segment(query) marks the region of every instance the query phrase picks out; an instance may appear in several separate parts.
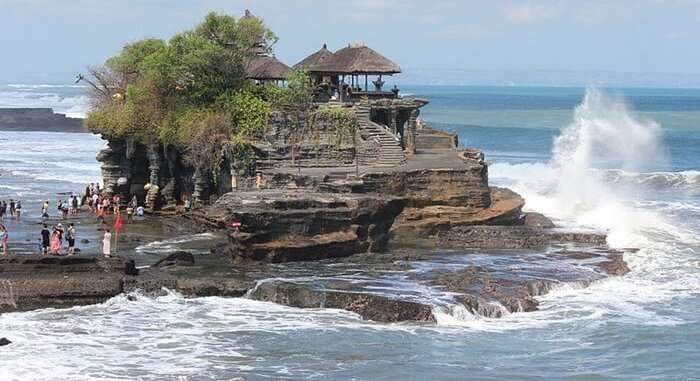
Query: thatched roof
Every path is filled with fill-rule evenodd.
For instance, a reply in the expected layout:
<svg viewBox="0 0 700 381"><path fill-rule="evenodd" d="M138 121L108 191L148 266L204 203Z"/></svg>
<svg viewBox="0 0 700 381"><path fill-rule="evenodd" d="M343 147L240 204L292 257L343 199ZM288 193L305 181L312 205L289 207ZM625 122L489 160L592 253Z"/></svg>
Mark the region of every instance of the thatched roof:
<svg viewBox="0 0 700 381"><path fill-rule="evenodd" d="M316 72L355 74L391 74L400 73L401 69L398 65L367 46L361 45L348 45L348 46L335 52L330 58L308 68L309 71Z"/></svg>
<svg viewBox="0 0 700 381"><path fill-rule="evenodd" d="M255 58L251 59L245 68L246 72L246 76L250 79L263 80L285 80L291 69L273 56L256 56Z"/></svg>
<svg viewBox="0 0 700 381"><path fill-rule="evenodd" d="M299 62L293 67L296 69L305 69L309 70L319 65L329 59L333 58L333 53L327 49L327 45L323 44L322 48L316 52L310 55Z"/></svg>

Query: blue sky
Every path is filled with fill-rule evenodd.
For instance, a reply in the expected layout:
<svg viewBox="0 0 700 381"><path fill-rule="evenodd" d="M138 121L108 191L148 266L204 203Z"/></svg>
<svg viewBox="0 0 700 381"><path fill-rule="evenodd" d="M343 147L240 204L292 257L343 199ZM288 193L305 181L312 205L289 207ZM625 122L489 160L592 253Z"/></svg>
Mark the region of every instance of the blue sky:
<svg viewBox="0 0 700 381"><path fill-rule="evenodd" d="M68 77L89 65L98 64L117 52L124 43L145 37L165 37L194 25L211 9L239 15L246 7L262 18L280 37L275 54L285 62L291 65L326 42L332 48L339 48L350 42L364 42L399 63L404 70L404 81L429 83L510 83L618 81L634 84L653 82L671 85L700 85L700 0L577 1L416 0L246 0L176 0L0 0L0 82L38 81Z"/></svg>

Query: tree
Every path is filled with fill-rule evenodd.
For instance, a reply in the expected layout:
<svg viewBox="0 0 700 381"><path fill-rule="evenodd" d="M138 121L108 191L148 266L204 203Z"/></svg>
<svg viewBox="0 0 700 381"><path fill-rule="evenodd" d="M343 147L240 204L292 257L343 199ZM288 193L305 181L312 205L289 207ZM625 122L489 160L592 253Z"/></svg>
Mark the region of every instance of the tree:
<svg viewBox="0 0 700 381"><path fill-rule="evenodd" d="M231 16L212 12L196 27L177 34L168 40L146 39L125 45L118 55L107 60L103 66L89 69L86 76L79 75L78 80L90 84L91 111L87 114L86 125L93 131L114 138L132 138L144 144L155 142L177 146L188 154L198 166L213 167L225 145L212 145L202 144L207 134L237 144L246 144L247 138L263 129L269 112L269 102L251 90L245 75L245 63L256 54L269 52L277 38L258 18L248 16L237 19Z"/></svg>

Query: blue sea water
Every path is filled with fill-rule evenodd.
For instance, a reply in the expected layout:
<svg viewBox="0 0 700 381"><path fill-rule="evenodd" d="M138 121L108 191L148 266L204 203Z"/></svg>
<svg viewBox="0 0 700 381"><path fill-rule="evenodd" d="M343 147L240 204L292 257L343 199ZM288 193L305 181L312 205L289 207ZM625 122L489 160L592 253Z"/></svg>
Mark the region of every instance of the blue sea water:
<svg viewBox="0 0 700 381"><path fill-rule="evenodd" d="M693 380L700 374L700 164L700 90L491 87L436 87L412 86L402 91L431 100L420 116L426 123L457 132L462 146L478 146L485 150L492 182L515 189L526 198L526 208L546 213L563 226L592 228L608 232L612 247L638 247L640 251L625 255L632 271L624 277L612 277L588 286L566 284L540 298L540 312L511 314L495 320L455 310L437 309L438 325L380 324L360 320L356 315L335 309L302 310L239 298L185 298L173 293L157 298L141 297L135 303L121 296L99 305L0 315L0 336L8 336L15 342L0 357L0 379L86 379L201 380L205 379L420 380ZM69 189L94 177L98 166L90 167L91 148L96 152L103 143L89 134L70 140L48 133L11 135L0 131L0 172L13 174L11 185L0 178L0 198L9 198L45 175L40 169L79 159L78 177L47 179L54 188ZM6 92L16 105L23 91L34 99L39 92L45 103L71 104L79 96L73 88L0 87L0 108ZM58 140L65 146L51 148L52 153L31 153L26 147ZM452 253L444 262L469 263L479 257L469 253ZM418 292L398 282L399 293ZM50 192L39 186L32 192Z"/></svg>

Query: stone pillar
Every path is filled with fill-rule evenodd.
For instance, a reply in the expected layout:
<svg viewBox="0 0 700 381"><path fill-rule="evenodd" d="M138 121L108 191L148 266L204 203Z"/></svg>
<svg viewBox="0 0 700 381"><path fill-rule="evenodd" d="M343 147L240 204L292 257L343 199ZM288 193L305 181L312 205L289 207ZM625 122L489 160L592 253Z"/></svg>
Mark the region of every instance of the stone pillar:
<svg viewBox="0 0 700 381"><path fill-rule="evenodd" d="M146 205L153 211L157 206L158 199L160 188L160 173L162 162L160 152L160 146L157 144L149 144L147 147L147 159L148 157L150 175L149 178L150 187L147 192L146 197Z"/></svg>
<svg viewBox="0 0 700 381"><path fill-rule="evenodd" d="M408 153L413 154L416 152L416 146L415 142L416 136L416 127L418 115L420 114L420 109L413 109L410 114L406 129L404 132L406 145L404 150Z"/></svg>
<svg viewBox="0 0 700 381"><path fill-rule="evenodd" d="M193 198L198 202L207 201L209 197L208 186L209 179L206 171L196 168L194 175L194 187Z"/></svg>
<svg viewBox="0 0 700 381"><path fill-rule="evenodd" d="M390 126L392 133L397 134L398 134L397 127L397 117L398 111L392 108L388 111L388 113Z"/></svg>
<svg viewBox="0 0 700 381"><path fill-rule="evenodd" d="M96 159L102 163L101 168L103 183L103 194L110 197L119 191L119 179L126 176L122 163L126 153L126 147L124 141L120 140L109 140L107 146L98 153Z"/></svg>

